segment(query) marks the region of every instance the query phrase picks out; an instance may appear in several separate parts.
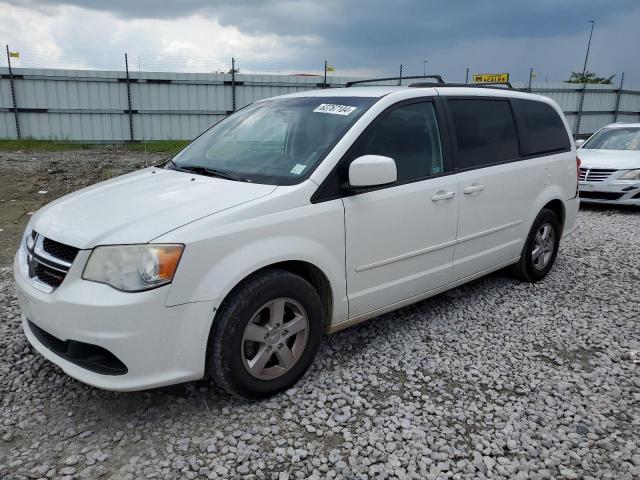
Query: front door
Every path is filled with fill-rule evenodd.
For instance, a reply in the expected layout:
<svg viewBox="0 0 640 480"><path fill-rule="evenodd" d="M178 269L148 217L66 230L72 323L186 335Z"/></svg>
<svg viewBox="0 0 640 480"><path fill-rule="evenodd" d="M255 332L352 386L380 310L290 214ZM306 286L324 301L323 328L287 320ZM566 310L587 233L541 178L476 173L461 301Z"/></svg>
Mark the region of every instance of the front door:
<svg viewBox="0 0 640 480"><path fill-rule="evenodd" d="M399 180L393 185L367 192L349 196L343 199L345 212L347 290L349 302L349 316L353 318L445 285L450 281L458 217L458 188L456 175L446 175L435 108L432 101L415 101L403 104L384 113L361 137L347 155L346 164L362 155L371 154L388 156L395 159Z"/></svg>

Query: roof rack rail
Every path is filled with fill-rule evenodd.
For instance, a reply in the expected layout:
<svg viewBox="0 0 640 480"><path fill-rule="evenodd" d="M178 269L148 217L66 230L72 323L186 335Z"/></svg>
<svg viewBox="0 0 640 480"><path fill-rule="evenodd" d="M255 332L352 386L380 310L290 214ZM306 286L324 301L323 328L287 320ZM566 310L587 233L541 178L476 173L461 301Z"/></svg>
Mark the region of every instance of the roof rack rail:
<svg viewBox="0 0 640 480"><path fill-rule="evenodd" d="M507 89L517 90L510 82L502 83L497 82L477 83L457 83L435 82L417 82L409 85L409 87L419 88L423 87L460 87L483 88L492 88L503 87Z"/></svg>
<svg viewBox="0 0 640 480"><path fill-rule="evenodd" d="M445 84L443 78L439 75L435 74L435 75L410 76L400 77L396 77L380 78L360 80L350 81L345 84L345 88L351 87L356 84L369 83L385 81L396 80L421 79L435 79L439 83Z"/></svg>

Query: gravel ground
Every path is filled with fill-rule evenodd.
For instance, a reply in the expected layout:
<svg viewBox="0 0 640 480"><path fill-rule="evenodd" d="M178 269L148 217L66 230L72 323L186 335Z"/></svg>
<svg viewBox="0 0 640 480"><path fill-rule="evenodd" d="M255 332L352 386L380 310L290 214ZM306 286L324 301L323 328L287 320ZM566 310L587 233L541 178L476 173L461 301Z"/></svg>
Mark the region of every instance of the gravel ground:
<svg viewBox="0 0 640 480"><path fill-rule="evenodd" d="M556 267L545 281L536 285L519 283L502 272L326 338L313 367L296 387L268 401L254 403L228 398L207 381L136 393L120 394L93 389L69 378L32 350L21 332L9 265L0 269L0 478L247 478L270 479L317 478L393 478L640 479L640 367L629 352L640 350L640 213L629 210L588 209L580 212L576 233L564 240Z"/></svg>
<svg viewBox="0 0 640 480"><path fill-rule="evenodd" d="M58 197L105 179L131 171L144 166L160 163L168 155L125 151L121 148L102 148L98 150L54 152L0 152L0 266L10 262L30 215L42 206Z"/></svg>

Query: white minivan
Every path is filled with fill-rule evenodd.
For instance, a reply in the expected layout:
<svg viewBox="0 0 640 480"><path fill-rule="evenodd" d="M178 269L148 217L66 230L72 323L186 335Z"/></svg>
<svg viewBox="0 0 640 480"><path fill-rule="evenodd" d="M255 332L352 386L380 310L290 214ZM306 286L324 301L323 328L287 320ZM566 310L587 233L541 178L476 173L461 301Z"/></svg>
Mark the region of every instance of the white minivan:
<svg viewBox="0 0 640 480"><path fill-rule="evenodd" d="M74 378L101 388L121 391L145 389L211 376L225 390L245 398L264 398L291 387L310 366L325 332L333 332L439 293L509 265L524 281L540 281L554 265L561 237L573 229L578 208L576 150L560 108L548 98L501 88L420 85L415 87L359 87L302 92L259 101L244 108L207 130L164 165L148 168L97 184L56 200L32 216L15 259L15 277L25 333L34 348Z"/></svg>

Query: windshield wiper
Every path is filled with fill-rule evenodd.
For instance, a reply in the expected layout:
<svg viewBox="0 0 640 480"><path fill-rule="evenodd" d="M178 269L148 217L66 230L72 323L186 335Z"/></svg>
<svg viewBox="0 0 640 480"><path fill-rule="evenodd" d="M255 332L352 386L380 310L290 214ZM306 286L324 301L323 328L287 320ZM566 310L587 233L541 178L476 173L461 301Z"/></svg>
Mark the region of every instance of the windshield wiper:
<svg viewBox="0 0 640 480"><path fill-rule="evenodd" d="M192 165L177 166L171 159L168 163L169 168L175 170L203 175L220 178L226 179L234 181L251 182L251 180L223 171L207 167Z"/></svg>

